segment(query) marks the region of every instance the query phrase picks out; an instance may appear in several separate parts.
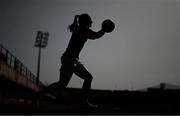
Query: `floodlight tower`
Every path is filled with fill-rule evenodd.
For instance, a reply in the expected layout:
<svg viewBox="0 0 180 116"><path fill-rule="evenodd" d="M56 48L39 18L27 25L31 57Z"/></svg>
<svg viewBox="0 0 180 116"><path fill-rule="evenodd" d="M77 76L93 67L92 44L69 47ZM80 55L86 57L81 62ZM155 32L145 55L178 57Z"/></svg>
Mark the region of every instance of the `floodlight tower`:
<svg viewBox="0 0 180 116"><path fill-rule="evenodd" d="M45 32L39 31L38 30L36 39L35 43L35 47L38 47L39 48L38 57L37 72L36 84L39 85L39 81L40 71L40 67L41 53L41 48L45 48L46 47L48 42L49 32Z"/></svg>

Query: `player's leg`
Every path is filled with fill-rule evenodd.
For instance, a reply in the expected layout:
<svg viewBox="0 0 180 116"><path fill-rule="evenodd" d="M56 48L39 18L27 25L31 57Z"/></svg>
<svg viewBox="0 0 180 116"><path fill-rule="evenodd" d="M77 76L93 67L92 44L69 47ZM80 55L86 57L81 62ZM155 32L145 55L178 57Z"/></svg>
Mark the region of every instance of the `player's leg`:
<svg viewBox="0 0 180 116"><path fill-rule="evenodd" d="M87 70L81 63L79 63L75 66L74 71L74 73L78 76L84 80L83 87L83 92L84 96L83 94L83 100L85 104L91 107L97 107L97 105L94 105L89 102L88 97L89 92L91 88L91 84L93 77L92 76Z"/></svg>
<svg viewBox="0 0 180 116"><path fill-rule="evenodd" d="M91 84L93 77L92 76L87 70L81 63L79 63L75 66L74 71L74 73L82 79L84 80L83 87L82 87L86 94L85 95L86 97L88 92L91 88Z"/></svg>
<svg viewBox="0 0 180 116"><path fill-rule="evenodd" d="M72 64L67 63L65 62L66 63L63 62L60 69L60 75L59 79L60 78L58 82L52 83L52 84L48 86L39 93L41 94L45 94L53 99L53 96L55 100L55 94L59 91L60 91L65 88L66 88L72 76L73 72L74 65Z"/></svg>
<svg viewBox="0 0 180 116"><path fill-rule="evenodd" d="M58 83L57 90L59 91L67 87L68 84L72 76L74 67L74 64L68 64L62 63L62 65L60 69L60 75Z"/></svg>

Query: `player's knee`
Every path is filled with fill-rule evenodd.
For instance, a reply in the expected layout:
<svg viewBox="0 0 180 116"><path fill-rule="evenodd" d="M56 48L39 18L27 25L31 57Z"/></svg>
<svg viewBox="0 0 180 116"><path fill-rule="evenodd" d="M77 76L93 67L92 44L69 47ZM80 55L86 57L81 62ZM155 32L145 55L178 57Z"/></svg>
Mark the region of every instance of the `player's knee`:
<svg viewBox="0 0 180 116"><path fill-rule="evenodd" d="M91 82L93 79L93 77L90 73L87 79L87 81Z"/></svg>

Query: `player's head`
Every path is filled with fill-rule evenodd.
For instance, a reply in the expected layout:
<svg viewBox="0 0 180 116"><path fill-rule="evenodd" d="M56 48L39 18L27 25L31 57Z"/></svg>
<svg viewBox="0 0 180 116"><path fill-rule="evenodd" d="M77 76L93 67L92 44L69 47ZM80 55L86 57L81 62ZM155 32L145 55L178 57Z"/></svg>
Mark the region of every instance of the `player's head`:
<svg viewBox="0 0 180 116"><path fill-rule="evenodd" d="M78 26L87 27L88 28L92 26L92 22L91 18L88 14L84 13L80 15L75 15L74 20L74 21L69 27L70 31L73 32Z"/></svg>
<svg viewBox="0 0 180 116"><path fill-rule="evenodd" d="M92 22L91 18L88 14L84 13L80 15L79 16L78 21L80 26L91 27L92 26Z"/></svg>

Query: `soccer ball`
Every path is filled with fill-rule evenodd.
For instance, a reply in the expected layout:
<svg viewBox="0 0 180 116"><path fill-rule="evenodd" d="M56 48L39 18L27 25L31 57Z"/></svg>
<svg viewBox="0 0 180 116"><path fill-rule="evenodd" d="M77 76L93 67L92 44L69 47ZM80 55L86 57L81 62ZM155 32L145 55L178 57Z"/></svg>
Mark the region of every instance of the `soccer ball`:
<svg viewBox="0 0 180 116"><path fill-rule="evenodd" d="M109 19L107 19L103 21L102 24L102 28L108 33L112 32L114 30L115 26L114 22L113 22Z"/></svg>

